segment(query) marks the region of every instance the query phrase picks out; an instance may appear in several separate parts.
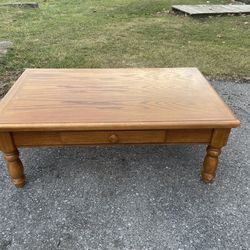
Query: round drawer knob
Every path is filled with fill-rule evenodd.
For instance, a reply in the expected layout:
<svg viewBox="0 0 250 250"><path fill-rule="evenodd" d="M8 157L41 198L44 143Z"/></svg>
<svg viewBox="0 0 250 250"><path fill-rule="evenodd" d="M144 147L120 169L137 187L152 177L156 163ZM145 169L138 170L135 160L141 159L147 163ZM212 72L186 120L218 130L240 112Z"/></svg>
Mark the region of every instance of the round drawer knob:
<svg viewBox="0 0 250 250"><path fill-rule="evenodd" d="M109 136L108 140L110 141L108 142L114 143L118 143L119 142L119 138L116 134L112 134L114 135Z"/></svg>

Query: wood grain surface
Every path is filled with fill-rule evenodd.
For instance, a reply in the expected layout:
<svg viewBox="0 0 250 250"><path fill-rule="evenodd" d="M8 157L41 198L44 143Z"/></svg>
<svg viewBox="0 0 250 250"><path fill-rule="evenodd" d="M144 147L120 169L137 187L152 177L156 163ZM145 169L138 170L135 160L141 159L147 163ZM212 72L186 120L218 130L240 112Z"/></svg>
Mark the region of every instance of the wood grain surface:
<svg viewBox="0 0 250 250"><path fill-rule="evenodd" d="M32 130L36 131L71 130L116 130L185 128L230 128L239 126L239 122L208 82L196 68L173 68L167 69L159 68L151 69L146 69L27 69L0 103L0 130L5 131Z"/></svg>

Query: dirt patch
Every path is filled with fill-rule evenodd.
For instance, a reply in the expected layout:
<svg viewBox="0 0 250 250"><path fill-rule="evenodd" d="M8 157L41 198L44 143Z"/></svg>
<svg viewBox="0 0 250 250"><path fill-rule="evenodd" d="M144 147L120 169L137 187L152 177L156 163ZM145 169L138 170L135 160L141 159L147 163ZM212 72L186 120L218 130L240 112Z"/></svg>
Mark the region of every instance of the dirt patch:
<svg viewBox="0 0 250 250"><path fill-rule="evenodd" d="M0 75L0 98L2 98L8 91L14 83L19 77L22 73L22 71L8 71L8 72L1 74Z"/></svg>

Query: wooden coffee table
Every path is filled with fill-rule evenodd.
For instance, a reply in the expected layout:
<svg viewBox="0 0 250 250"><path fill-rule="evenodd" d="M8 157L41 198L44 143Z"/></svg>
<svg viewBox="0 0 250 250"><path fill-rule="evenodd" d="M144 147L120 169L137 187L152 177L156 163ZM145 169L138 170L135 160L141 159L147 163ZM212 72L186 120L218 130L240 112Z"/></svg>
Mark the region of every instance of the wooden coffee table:
<svg viewBox="0 0 250 250"><path fill-rule="evenodd" d="M204 182L210 182L214 179L221 148L226 145L231 128L238 127L240 123L211 86L196 68L176 68L164 69L153 69L27 69L17 81L0 103L0 149L4 152L11 178L16 187L23 187L25 183L25 177L22 163L19 158L18 147L31 147L80 145L119 144L208 144L202 172L202 178Z"/></svg>

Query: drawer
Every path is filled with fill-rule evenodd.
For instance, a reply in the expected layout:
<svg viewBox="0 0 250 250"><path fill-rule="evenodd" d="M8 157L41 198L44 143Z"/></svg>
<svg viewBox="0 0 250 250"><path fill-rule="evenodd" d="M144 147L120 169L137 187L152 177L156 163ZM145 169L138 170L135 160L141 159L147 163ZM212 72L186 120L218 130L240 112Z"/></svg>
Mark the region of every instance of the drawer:
<svg viewBox="0 0 250 250"><path fill-rule="evenodd" d="M106 144L127 144L131 143L135 144L152 143L165 143L165 130L147 130L143 131L139 130L137 131L70 131L40 132L17 132L13 133L13 137L16 145L19 146L42 146L65 145L83 145Z"/></svg>
<svg viewBox="0 0 250 250"><path fill-rule="evenodd" d="M92 132L94 131L86 132L69 132L61 133L61 139L63 143L67 143L68 141L71 143L76 144L80 144L84 143L89 144L113 144L122 143L120 144L127 143L155 143L164 142L165 136L165 131L156 131L152 130L154 131L102 131Z"/></svg>

